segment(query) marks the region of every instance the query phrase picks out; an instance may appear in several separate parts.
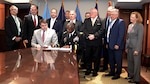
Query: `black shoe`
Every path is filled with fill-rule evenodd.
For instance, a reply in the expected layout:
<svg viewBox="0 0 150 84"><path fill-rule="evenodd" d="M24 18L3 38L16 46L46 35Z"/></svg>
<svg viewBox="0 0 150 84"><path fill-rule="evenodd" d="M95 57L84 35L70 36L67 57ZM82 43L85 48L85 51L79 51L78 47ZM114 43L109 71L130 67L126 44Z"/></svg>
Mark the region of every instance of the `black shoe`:
<svg viewBox="0 0 150 84"><path fill-rule="evenodd" d="M104 72L108 69L101 69L100 72Z"/></svg>
<svg viewBox="0 0 150 84"><path fill-rule="evenodd" d="M85 75L89 75L91 72L92 71L87 71L86 70Z"/></svg>
<svg viewBox="0 0 150 84"><path fill-rule="evenodd" d="M131 77L126 77L125 79L129 80L133 78Z"/></svg>
<svg viewBox="0 0 150 84"><path fill-rule="evenodd" d="M110 74L105 74L105 76L114 76L114 74L108 73Z"/></svg>
<svg viewBox="0 0 150 84"><path fill-rule="evenodd" d="M141 84L139 82L132 80L127 81L130 83Z"/></svg>
<svg viewBox="0 0 150 84"><path fill-rule="evenodd" d="M113 80L119 79L121 77L119 76L115 75L117 76L113 76L112 79Z"/></svg>
<svg viewBox="0 0 150 84"><path fill-rule="evenodd" d="M96 71L95 73L94 70L92 76L94 77L98 75Z"/></svg>

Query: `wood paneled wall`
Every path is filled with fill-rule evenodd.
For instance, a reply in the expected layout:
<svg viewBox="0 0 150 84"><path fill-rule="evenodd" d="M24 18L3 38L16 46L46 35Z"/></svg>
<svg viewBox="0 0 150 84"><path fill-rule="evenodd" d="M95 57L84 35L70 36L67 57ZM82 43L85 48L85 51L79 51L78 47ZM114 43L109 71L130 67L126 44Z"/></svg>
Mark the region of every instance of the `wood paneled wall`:
<svg viewBox="0 0 150 84"><path fill-rule="evenodd" d="M144 34L143 47L143 53L146 54L150 54L150 3L147 3L143 5L143 9L144 21L143 25L144 23Z"/></svg>
<svg viewBox="0 0 150 84"><path fill-rule="evenodd" d="M0 29L3 30L4 30L4 25L5 13L5 5L4 4L0 4Z"/></svg>

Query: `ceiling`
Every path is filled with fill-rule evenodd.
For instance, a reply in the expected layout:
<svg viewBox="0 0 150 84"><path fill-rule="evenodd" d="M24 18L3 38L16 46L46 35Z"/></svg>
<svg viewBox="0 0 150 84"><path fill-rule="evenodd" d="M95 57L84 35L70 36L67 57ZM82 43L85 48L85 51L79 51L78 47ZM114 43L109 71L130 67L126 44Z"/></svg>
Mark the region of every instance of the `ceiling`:
<svg viewBox="0 0 150 84"><path fill-rule="evenodd" d="M150 0L143 0L140 2L127 2L129 3L125 2L124 3L120 2L117 2L115 6L120 8L123 9L142 9L143 4L148 3L150 3ZM113 0L111 1L115 1L117 0Z"/></svg>
<svg viewBox="0 0 150 84"><path fill-rule="evenodd" d="M112 0L110 1L114 2L115 6L121 9L142 9L142 5L145 3L146 3L150 2L150 0L143 0L140 2L129 2L131 3L127 2L129 3L125 2L124 3L122 2L117 2L117 0ZM17 4L15 5L19 6L19 8L22 8L29 7L29 4L27 3L23 4ZM3 1L5 0L0 0L0 3L6 3L10 4L10 3ZM21 6L22 7L20 7L20 6Z"/></svg>

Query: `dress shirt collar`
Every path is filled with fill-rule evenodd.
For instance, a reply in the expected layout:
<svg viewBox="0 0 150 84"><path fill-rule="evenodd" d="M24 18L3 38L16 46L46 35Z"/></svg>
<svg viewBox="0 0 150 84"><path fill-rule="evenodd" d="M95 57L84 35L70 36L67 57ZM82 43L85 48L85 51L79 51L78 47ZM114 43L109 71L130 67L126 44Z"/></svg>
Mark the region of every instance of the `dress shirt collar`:
<svg viewBox="0 0 150 84"><path fill-rule="evenodd" d="M76 23L76 19L72 20L69 21L75 23Z"/></svg>
<svg viewBox="0 0 150 84"><path fill-rule="evenodd" d="M70 19L66 19L66 21L70 21Z"/></svg>
<svg viewBox="0 0 150 84"><path fill-rule="evenodd" d="M50 18L52 19L50 20L55 22L56 18Z"/></svg>
<svg viewBox="0 0 150 84"><path fill-rule="evenodd" d="M15 20L17 16L13 15L11 15Z"/></svg>
<svg viewBox="0 0 150 84"><path fill-rule="evenodd" d="M38 16L37 18L37 15L36 15L32 15L32 19L34 20L34 16L35 16L35 17L37 21Z"/></svg>
<svg viewBox="0 0 150 84"><path fill-rule="evenodd" d="M97 15L95 18L90 18L92 19L90 20L95 22L98 17Z"/></svg>
<svg viewBox="0 0 150 84"><path fill-rule="evenodd" d="M73 37L73 35L75 31L75 30L72 32L68 34L71 34Z"/></svg>

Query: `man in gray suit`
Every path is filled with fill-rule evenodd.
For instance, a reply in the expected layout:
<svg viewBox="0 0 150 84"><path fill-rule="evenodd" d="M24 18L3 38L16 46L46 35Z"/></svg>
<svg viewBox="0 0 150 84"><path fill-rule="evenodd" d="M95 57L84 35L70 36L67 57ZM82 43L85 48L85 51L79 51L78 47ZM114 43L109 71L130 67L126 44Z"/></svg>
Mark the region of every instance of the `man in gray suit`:
<svg viewBox="0 0 150 84"><path fill-rule="evenodd" d="M54 29L52 29L48 28L48 22L47 21L42 19L40 22L40 26L41 28L34 31L34 33L32 37L31 44L33 47L38 47L36 48L45 47L52 46L52 47L56 45L58 42L58 38L56 33Z"/></svg>

